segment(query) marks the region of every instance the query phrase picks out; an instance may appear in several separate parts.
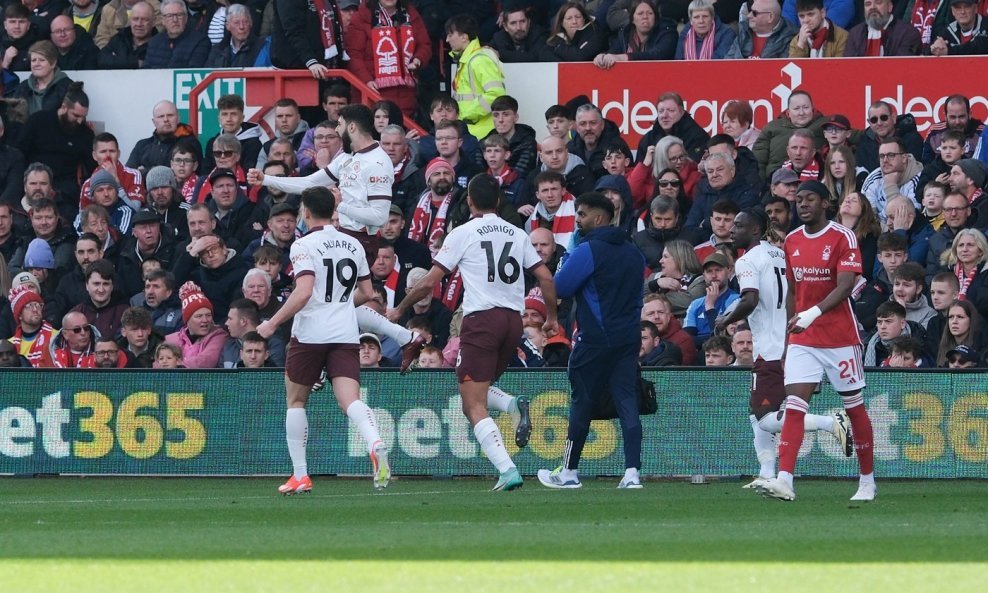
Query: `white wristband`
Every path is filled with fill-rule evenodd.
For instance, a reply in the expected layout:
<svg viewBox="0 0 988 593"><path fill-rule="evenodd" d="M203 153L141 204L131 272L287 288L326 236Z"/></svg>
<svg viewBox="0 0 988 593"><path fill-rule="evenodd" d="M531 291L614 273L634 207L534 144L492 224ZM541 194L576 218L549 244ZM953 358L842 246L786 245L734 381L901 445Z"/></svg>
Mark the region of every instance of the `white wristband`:
<svg viewBox="0 0 988 593"><path fill-rule="evenodd" d="M803 329L805 329L811 325L822 313L822 312L818 305L807 310L799 313L798 313L795 325Z"/></svg>

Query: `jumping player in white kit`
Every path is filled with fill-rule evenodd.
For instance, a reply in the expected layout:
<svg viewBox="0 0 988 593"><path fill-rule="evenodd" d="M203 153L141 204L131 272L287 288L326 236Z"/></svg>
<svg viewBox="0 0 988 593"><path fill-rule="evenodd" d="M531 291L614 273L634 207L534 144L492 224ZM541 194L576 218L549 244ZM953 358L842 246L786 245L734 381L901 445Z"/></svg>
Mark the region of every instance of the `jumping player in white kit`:
<svg viewBox="0 0 988 593"><path fill-rule="evenodd" d="M368 262L373 263L377 259L379 229L388 221L394 178L394 168L388 155L373 138L374 124L372 111L364 105L355 104L344 107L340 110L337 130L342 140L345 153L337 157L326 167L306 177L278 177L266 175L258 169L248 170L247 179L249 183L273 188L292 193L300 193L308 188L338 186L341 196L336 210L339 217L339 231L355 238L362 244ZM368 307L358 307L357 320L361 329L390 337L402 346L401 373L407 372L425 344L421 336L389 321Z"/></svg>
<svg viewBox="0 0 988 593"><path fill-rule="evenodd" d="M786 302L788 291L785 256L782 250L763 239L769 224L768 218L760 208L752 208L737 214L731 233L734 245L745 250L734 266L742 297L733 311L716 320L717 329L722 329L738 320L747 319L753 335L753 352L752 383L749 402L749 419L754 435L754 446L760 466L759 477L744 487L755 488L763 481L775 477L776 448L773 437L782 430L784 415L782 405L786 396L783 374L782 359L785 349L787 319ZM850 456L853 452L847 418L841 411L831 416L805 414L804 430L827 432L833 435L839 442L845 455Z"/></svg>
<svg viewBox="0 0 988 593"><path fill-rule="evenodd" d="M293 243L290 254L294 273L295 287L290 296L272 318L258 326L257 331L264 338L270 337L282 323L294 317L291 340L286 360L285 380L288 409L286 415L286 436L294 474L278 491L286 495L312 491L312 483L307 471L306 452L308 425L305 407L313 387L323 370L330 380L338 403L368 444L373 471L374 488L387 487L391 475L387 446L381 441L372 410L360 400L359 370L359 336L355 308L373 297L369 269L363 248L357 240L336 230L331 223L336 201L327 187L315 187L302 192L302 215L309 230L307 234Z"/></svg>
<svg viewBox="0 0 988 593"><path fill-rule="evenodd" d="M512 397L491 385L503 373L515 352L523 331L521 317L524 307L524 270L530 270L538 280L545 300L547 315L543 329L550 337L558 332L556 313L556 293L551 274L538 255L524 231L497 216L496 211L501 193L499 185L493 177L482 174L474 177L468 184L467 200L473 219L449 232L435 257L431 270L414 288L410 288L402 302L388 312L389 319L397 319L416 302L431 292L440 279L458 267L464 283L463 317L456 371L464 412L484 453L500 472L494 491L507 491L522 487L523 481L505 447L500 430L488 413L488 406L503 409L496 403Z"/></svg>

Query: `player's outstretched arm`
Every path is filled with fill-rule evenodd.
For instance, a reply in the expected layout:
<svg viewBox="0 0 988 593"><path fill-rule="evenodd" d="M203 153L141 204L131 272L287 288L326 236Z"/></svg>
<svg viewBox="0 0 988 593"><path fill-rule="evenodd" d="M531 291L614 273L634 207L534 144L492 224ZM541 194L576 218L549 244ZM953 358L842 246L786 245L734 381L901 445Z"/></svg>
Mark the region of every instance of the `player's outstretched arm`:
<svg viewBox="0 0 988 593"><path fill-rule="evenodd" d="M396 322L400 320L408 309L417 302L434 290L434 287L445 274L445 270L439 266L433 265L428 274L419 281L414 287L407 291L404 299L395 307L387 311L386 317L392 322Z"/></svg>
<svg viewBox="0 0 988 593"><path fill-rule="evenodd" d="M291 318L303 308L312 295L315 278L313 274L306 274L295 278L295 287L283 306L268 320L262 323L257 327L257 331L262 337L267 338L274 334L280 325Z"/></svg>
<svg viewBox="0 0 988 593"><path fill-rule="evenodd" d="M254 185L261 185L283 191L288 193L299 194L306 189L317 186L332 187L336 185L336 181L329 175L325 169L321 169L305 177L279 177L265 174L257 169L251 169L248 173L248 182Z"/></svg>

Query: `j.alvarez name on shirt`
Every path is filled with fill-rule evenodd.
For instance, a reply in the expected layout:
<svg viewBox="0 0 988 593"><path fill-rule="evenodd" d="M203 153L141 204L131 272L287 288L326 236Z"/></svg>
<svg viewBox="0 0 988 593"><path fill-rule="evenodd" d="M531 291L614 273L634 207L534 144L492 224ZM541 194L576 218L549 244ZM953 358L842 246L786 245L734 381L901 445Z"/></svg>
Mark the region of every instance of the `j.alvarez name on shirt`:
<svg viewBox="0 0 988 593"><path fill-rule="evenodd" d="M357 246L351 242L339 239L335 239L333 240L329 240L323 241L321 246L316 249L320 255L325 255L329 250L336 249L344 249L348 251L352 254L356 255L357 251Z"/></svg>

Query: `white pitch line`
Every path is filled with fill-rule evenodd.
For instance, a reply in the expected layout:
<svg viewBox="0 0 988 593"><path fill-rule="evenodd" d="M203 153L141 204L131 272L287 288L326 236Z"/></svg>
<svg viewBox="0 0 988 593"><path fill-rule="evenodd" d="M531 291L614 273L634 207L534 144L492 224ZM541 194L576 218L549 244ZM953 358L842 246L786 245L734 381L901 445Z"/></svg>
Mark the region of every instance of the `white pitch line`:
<svg viewBox="0 0 988 593"><path fill-rule="evenodd" d="M119 503L172 502L181 502L185 501L194 502L206 500L216 501L233 499L238 500L259 500L285 498L279 495L265 496L213 497L155 498L94 499L42 500L0 501L0 506L47 504L76 504ZM473 491L423 491L421 492L375 492L364 494L295 495L303 498L307 497L325 499L342 498L387 497L402 496L464 494L473 494Z"/></svg>

